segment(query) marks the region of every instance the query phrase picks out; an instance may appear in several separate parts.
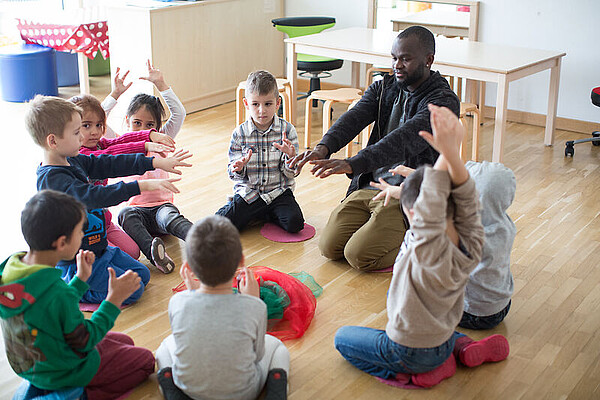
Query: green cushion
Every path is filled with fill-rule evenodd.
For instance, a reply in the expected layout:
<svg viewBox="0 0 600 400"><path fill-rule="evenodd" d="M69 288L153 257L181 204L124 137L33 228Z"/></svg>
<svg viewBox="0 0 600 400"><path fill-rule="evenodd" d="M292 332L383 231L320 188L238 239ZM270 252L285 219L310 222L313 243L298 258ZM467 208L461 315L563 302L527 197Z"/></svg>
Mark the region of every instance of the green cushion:
<svg viewBox="0 0 600 400"><path fill-rule="evenodd" d="M327 24L318 25L310 26L290 26L276 25L276 29L287 34L290 38L314 34L318 33L335 25L335 23L331 23Z"/></svg>

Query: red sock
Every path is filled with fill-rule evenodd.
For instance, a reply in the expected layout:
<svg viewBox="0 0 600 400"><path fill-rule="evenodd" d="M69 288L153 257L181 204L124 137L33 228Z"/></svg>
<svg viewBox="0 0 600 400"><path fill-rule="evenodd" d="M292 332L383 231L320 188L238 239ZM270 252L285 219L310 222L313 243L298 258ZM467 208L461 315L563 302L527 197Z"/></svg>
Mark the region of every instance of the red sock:
<svg viewBox="0 0 600 400"><path fill-rule="evenodd" d="M416 374L411 377L413 384L423 387L428 388L436 385L440 383L441 381L454 375L456 371L456 361L454 356L450 356L442 365L433 370L424 373Z"/></svg>
<svg viewBox="0 0 600 400"><path fill-rule="evenodd" d="M461 348L458 353L461 363L468 367L474 367L480 365L485 362L497 362L506 359L509 353L509 344L507 340L503 335L495 334L481 340L468 343Z"/></svg>

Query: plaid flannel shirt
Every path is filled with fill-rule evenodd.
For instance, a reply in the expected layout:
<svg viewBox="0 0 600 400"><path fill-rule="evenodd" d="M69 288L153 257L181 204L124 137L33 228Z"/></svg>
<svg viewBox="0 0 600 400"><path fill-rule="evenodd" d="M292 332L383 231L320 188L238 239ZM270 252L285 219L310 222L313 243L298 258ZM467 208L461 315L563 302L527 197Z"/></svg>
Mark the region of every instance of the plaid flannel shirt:
<svg viewBox="0 0 600 400"><path fill-rule="evenodd" d="M293 190L295 186L295 170L287 167L288 157L272 145L274 141L281 144L284 131L287 139L291 141L297 154L299 150L297 133L293 125L276 115L272 124L265 132L260 131L250 118L235 129L232 136L228 154L229 158L228 172L230 177L234 182L234 193L239 195L249 204L261 197L266 204L270 204L275 198L289 188ZM252 155L249 161L240 172L232 172L232 164L246 155L249 149L252 149Z"/></svg>

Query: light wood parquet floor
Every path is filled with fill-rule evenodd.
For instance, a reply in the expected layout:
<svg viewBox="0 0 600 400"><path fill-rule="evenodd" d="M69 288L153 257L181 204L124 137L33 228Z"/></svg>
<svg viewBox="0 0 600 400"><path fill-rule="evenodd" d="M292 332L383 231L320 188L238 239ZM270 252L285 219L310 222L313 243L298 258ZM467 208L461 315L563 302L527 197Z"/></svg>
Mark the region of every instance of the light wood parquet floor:
<svg viewBox="0 0 600 400"><path fill-rule="evenodd" d="M508 122L504 163L513 169L517 177L517 196L509 211L518 228L511 259L515 285L512 308L504 323L490 332L464 331L476 339L499 332L508 338L512 350L506 361L473 369L459 367L455 376L430 390L408 391L385 386L346 363L333 347L333 335L340 326L352 324L383 328L386 322L385 301L390 275L358 273L342 261L329 261L319 254L316 238L297 244L277 244L261 238L257 227L246 230L241 236L248 265L265 265L285 272L307 271L324 287L313 323L303 338L286 342L291 354L290 399L598 399L600 394L600 149L589 144L577 146L574 159L563 157L564 141L584 135L558 130L555 147L543 147L543 128ZM234 102L188 115L176 144L194 152L193 167L184 171L175 202L189 219L194 220L213 213L224 204L232 186L226 174L227 148L235 117ZM4 193L1 249L4 256L25 247L20 233L19 215L24 203L35 191L35 168L41 156L24 131L22 121L25 105L0 103L3 122L7 122L1 164ZM152 278L142 299L134 306L122 311L114 329L131 335L138 345L155 350L170 331L167 310L172 288L180 282L178 274L165 275L153 270ZM343 197L349 181L344 175L318 180L305 171L297 179L296 195L308 223L316 227L318 235L325 225L330 212ZM0 399L9 399L20 381L8 365L2 344L0 350ZM131 394L130 399L161 399L153 376ZM482 129L482 158L490 159L493 121L486 120ZM182 260L184 244L171 236L167 241L169 254L180 264ZM108 93L106 81L94 77L91 90L101 99ZM75 93L75 88L64 88L60 93L67 97ZM321 134L316 116L313 143ZM298 131L301 136L304 130L299 123ZM305 108L301 101L299 111Z"/></svg>

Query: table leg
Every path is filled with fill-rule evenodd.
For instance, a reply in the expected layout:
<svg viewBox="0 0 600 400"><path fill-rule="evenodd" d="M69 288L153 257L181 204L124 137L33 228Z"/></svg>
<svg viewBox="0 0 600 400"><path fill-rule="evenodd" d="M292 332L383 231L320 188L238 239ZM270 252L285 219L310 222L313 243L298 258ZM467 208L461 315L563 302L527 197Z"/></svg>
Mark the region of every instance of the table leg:
<svg viewBox="0 0 600 400"><path fill-rule="evenodd" d="M82 53L78 53L78 67L79 71L80 91L83 94L90 94L89 74L88 69L88 60L86 56Z"/></svg>
<svg viewBox="0 0 600 400"><path fill-rule="evenodd" d="M498 82L495 119L495 125L493 143L492 162L502 162L503 156L503 143L505 130L506 126L507 112L508 88L509 83L506 75L501 75Z"/></svg>
<svg viewBox="0 0 600 400"><path fill-rule="evenodd" d="M551 68L550 82L549 89L548 107L546 121L545 135L544 144L547 146L552 146L554 141L554 133L557 108L559 85L561 62L561 58L557 58L555 66Z"/></svg>
<svg viewBox="0 0 600 400"><path fill-rule="evenodd" d="M297 55L295 49L295 44L291 43L287 43L287 69L286 75L291 87L290 102L290 120L289 122L296 126L297 106Z"/></svg>
<svg viewBox="0 0 600 400"><path fill-rule="evenodd" d="M358 62L352 62L351 82L351 86L354 88L361 88L360 83L360 63Z"/></svg>

